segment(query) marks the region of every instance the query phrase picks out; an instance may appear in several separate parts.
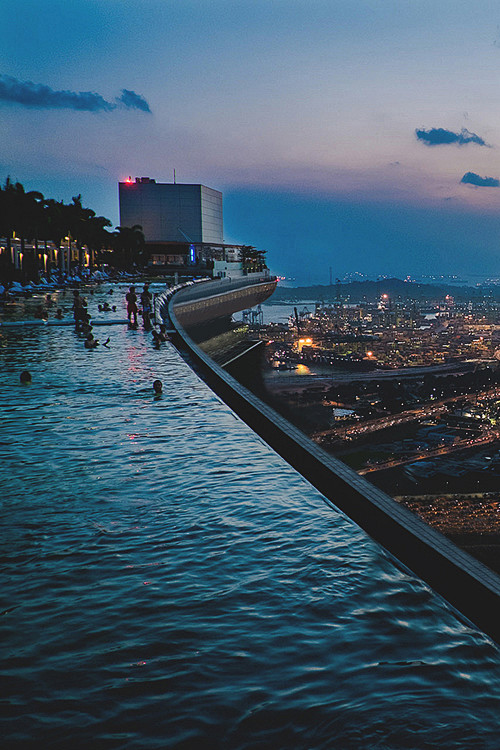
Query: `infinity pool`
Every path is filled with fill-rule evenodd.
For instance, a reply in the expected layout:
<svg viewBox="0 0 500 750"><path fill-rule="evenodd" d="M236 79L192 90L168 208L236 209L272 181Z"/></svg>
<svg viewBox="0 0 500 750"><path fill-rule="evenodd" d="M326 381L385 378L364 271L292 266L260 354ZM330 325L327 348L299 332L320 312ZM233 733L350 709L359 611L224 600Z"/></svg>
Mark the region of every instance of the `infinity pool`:
<svg viewBox="0 0 500 750"><path fill-rule="evenodd" d="M304 748L464 748L498 749L500 726L500 653L490 640L455 616L423 583L396 567L384 552L256 437L195 375L168 343L155 351L149 334L120 325L95 329L101 341L110 336L110 347L87 351L71 327L0 328L2 614L1 618L4 748ZM32 372L33 384L21 386L18 373L25 368ZM151 382L162 379L164 394L155 401ZM103 299L104 291L91 297L90 308Z"/></svg>

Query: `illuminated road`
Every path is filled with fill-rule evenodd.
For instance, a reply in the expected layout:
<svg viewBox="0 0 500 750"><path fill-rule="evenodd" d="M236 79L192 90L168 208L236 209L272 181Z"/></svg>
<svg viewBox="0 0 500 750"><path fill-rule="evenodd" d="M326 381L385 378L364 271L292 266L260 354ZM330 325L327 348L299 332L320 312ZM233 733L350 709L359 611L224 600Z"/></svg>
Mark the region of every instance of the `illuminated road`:
<svg viewBox="0 0 500 750"><path fill-rule="evenodd" d="M410 410L361 423L333 427L327 430L315 433L311 438L320 444L325 437L335 437L353 440L363 435L418 420L436 416L446 411L447 404L469 398L479 399L500 397L500 389L496 387L474 394L463 394L444 399Z"/></svg>
<svg viewBox="0 0 500 750"><path fill-rule="evenodd" d="M403 458L396 458L386 462L369 466L357 472L362 475L392 468L403 465L417 462L418 461L438 457L466 449L488 444L498 440L500 436L498 432L488 431L480 437L475 439L456 442L448 446L443 446Z"/></svg>
<svg viewBox="0 0 500 750"><path fill-rule="evenodd" d="M318 386L329 387L335 384L342 384L346 382L368 382L397 379L406 381L421 377L427 374L438 375L459 375L471 370L472 366L470 360L463 363L455 363L436 365L432 365L384 370L364 371L360 372L356 371L333 369L327 373L310 372L305 370L302 374L297 374L297 370L273 372L266 377L266 385L273 393L278 393L292 389L299 392L312 386ZM312 369L318 363L308 362ZM305 363L299 366L306 368L307 363ZM325 370L328 365L324 365Z"/></svg>

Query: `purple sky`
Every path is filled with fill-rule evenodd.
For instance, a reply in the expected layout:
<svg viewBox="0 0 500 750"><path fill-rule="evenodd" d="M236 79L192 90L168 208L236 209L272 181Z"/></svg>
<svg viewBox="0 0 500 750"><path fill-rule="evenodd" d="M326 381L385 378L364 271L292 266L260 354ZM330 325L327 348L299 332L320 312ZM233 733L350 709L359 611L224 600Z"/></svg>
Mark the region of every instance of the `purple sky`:
<svg viewBox="0 0 500 750"><path fill-rule="evenodd" d="M500 239L500 96L497 89L500 66L500 6L493 2L406 0L251 0L181 0L91 0L53 1L18 0L1 4L0 114L1 118L0 178L11 177L50 196L67 200L81 192L85 203L118 224L117 181L131 174L170 182L175 168L178 182L201 182L224 192L225 240L255 244L267 250L271 268L280 274L326 283L331 266L336 277L352 271L390 275L458 273L475 277L500 275L499 255Z"/></svg>

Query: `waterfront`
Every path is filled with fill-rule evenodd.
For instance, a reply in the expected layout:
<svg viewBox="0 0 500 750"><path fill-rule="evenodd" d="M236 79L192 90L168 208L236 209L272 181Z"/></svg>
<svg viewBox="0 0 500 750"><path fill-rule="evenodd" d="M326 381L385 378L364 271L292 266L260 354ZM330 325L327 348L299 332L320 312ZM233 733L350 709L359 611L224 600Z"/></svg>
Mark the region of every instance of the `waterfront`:
<svg viewBox="0 0 500 750"><path fill-rule="evenodd" d="M490 640L462 621L420 581L398 568L363 532L332 507L244 425L199 381L168 343L155 351L149 335L120 326L98 328L99 338L111 337L110 348L88 352L71 328L0 329L2 432L2 551L4 574L1 633L4 650L3 680L8 689L4 747L106 747L342 748L477 747L496 750L500 725L500 654ZM31 386L19 385L19 372L27 367L34 377ZM163 381L164 395L155 401L151 385L157 377ZM92 308L105 293L103 288L89 301Z"/></svg>

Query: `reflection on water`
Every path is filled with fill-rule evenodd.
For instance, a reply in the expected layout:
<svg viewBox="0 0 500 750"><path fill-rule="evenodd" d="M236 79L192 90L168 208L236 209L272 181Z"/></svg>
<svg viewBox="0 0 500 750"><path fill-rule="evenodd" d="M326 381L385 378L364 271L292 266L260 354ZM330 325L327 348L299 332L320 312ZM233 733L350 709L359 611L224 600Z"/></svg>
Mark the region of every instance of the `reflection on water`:
<svg viewBox="0 0 500 750"><path fill-rule="evenodd" d="M215 748L497 748L500 725L500 661L498 649L486 638L460 621L425 585L398 569L366 535L333 508L244 425L202 384L167 343L158 352L144 333L111 326L98 331L99 338L111 337L110 348L88 351L70 328L0 330L1 483L2 618L4 717L2 729L5 747L96 748L200 747ZM26 368L33 374L31 386L20 386L19 371ZM163 380L163 397L154 400L152 381Z"/></svg>

